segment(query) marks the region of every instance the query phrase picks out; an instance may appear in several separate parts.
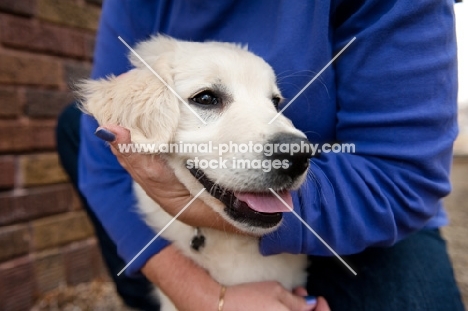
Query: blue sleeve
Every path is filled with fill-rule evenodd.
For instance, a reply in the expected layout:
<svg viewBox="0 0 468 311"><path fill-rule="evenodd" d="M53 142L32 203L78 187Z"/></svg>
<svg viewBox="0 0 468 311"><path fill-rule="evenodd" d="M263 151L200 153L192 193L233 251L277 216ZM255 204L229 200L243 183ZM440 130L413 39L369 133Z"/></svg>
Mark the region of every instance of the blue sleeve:
<svg viewBox="0 0 468 311"><path fill-rule="evenodd" d="M132 180L129 175L120 165L106 143L93 135L98 125L94 119L84 114L81 121L81 141L79 157L79 187L89 204L117 246L118 253L128 263L156 234L143 222L138 214L135 206L136 202L132 192ZM94 64L92 75L94 79L104 77L110 74L118 75L130 69L130 65L127 59L128 49L118 40L118 36L122 37L131 45L138 41L142 40L151 34L152 19L148 12L155 12L146 5L139 5L131 6L128 1L106 0L103 9L96 44ZM126 271L127 274L137 273L150 257L158 252L169 243L158 237L147 250L138 257ZM138 23L132 23L134 15L139 17Z"/></svg>
<svg viewBox="0 0 468 311"><path fill-rule="evenodd" d="M323 154L311 160L311 173L307 182L294 196L295 208L302 218L340 254L353 254L372 246L390 246L414 232L425 227L444 225L445 219L440 200L450 192L449 169L451 164L453 139L457 136L456 113L457 75L456 70L456 47L454 29L453 0L395 1L348 1L344 0L332 17L334 25L332 44L336 52L355 36L356 40L334 65L337 101L336 137L339 142L355 143L356 154L333 153ZM303 253L325 256L332 255L291 213L286 213L283 224L278 231L262 239L260 243L262 253L268 255L282 252Z"/></svg>

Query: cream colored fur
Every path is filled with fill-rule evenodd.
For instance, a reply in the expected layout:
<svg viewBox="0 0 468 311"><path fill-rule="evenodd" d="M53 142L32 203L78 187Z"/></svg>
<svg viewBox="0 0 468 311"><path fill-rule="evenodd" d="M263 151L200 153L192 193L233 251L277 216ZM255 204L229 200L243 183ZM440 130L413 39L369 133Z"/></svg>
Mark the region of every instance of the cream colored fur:
<svg viewBox="0 0 468 311"><path fill-rule="evenodd" d="M88 81L80 86L84 110L96 118L99 124L118 124L129 129L134 143L200 142L264 142L275 133L290 133L305 137L301 132L294 128L291 122L281 115L271 125L267 123L277 114L270 97L279 93L272 68L260 58L240 47L232 44L211 42L207 43L184 42L165 37L159 36L137 46L136 51L181 97L187 100L202 90L211 88L215 85L220 86L230 97L229 103L217 110L193 108L206 122L206 126L181 102L136 58L130 58L135 68L120 78L111 77L98 81ZM284 254L265 257L259 253L258 238L231 234L202 227L202 232L206 239L206 244L198 253L189 246L195 232L193 228L176 220L162 235L165 239L171 240L184 254L209 271L212 277L222 284L233 285L248 282L276 280L289 289L305 283L306 256ZM250 170L236 170L229 166L227 169L205 169L205 173L211 180L236 191L266 190L265 174ZM206 159L218 159L218 154L162 154L178 178L195 195L204 187L185 169L185 161L196 156ZM157 232L173 218L147 196L141 187L135 183L135 192L138 199L138 207L147 223ZM234 221L223 212L224 205L206 191L199 197L232 224L256 235L263 235L276 228L266 230L248 226ZM259 154L240 154L233 152L222 156L227 159L237 158L255 159ZM161 293L162 311L175 310L174 305ZM296 186L300 184L302 180L298 180Z"/></svg>

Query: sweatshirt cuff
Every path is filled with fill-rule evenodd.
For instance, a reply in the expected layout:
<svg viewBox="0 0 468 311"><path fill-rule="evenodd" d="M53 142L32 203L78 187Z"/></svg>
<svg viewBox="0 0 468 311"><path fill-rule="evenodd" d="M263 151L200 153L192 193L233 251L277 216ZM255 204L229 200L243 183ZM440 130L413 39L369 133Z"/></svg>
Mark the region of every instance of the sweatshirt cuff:
<svg viewBox="0 0 468 311"><path fill-rule="evenodd" d="M170 244L170 242L160 237L151 242L147 247L147 244L158 234L147 228L145 228L145 232L140 234L140 237L137 242L131 235L129 235L118 243L119 247L119 254L124 260L126 264L131 263L125 270L125 274L128 276L137 276L141 275L141 270L150 258L160 252L164 248Z"/></svg>

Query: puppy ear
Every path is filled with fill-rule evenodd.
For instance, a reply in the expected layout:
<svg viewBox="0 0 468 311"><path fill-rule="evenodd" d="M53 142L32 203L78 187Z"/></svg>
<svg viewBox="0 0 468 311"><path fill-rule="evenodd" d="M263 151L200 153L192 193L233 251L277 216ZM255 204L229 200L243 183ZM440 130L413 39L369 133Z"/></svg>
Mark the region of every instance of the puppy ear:
<svg viewBox="0 0 468 311"><path fill-rule="evenodd" d="M170 37L158 34L160 35L153 36L148 40L138 43L134 48L136 53L148 64L155 69L161 70L161 66L165 65L168 67L176 52L179 51L179 46L181 41L179 41ZM132 53L129 53L129 57L131 64L137 68L143 68L147 67L143 63L137 56Z"/></svg>
<svg viewBox="0 0 468 311"><path fill-rule="evenodd" d="M121 126L130 130L133 142L142 143L167 143L171 141L177 127L180 114L178 100L163 83L146 68L136 68L118 77L112 76L98 81L87 80L78 85L78 95L81 99L81 109L95 118L100 125L113 124ZM167 71L163 70L158 73L171 86L172 82Z"/></svg>

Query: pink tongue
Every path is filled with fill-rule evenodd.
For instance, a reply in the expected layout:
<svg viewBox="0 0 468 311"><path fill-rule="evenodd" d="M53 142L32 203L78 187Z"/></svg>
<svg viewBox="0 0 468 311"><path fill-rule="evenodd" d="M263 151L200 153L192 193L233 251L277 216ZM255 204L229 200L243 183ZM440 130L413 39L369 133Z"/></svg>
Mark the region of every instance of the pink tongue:
<svg viewBox="0 0 468 311"><path fill-rule="evenodd" d="M289 191L285 191L281 192L278 192L278 194L281 198L290 208L288 208L282 201L272 193L235 193L235 195L239 200L244 202L252 209L259 212L266 213L289 212L293 205L291 195Z"/></svg>

